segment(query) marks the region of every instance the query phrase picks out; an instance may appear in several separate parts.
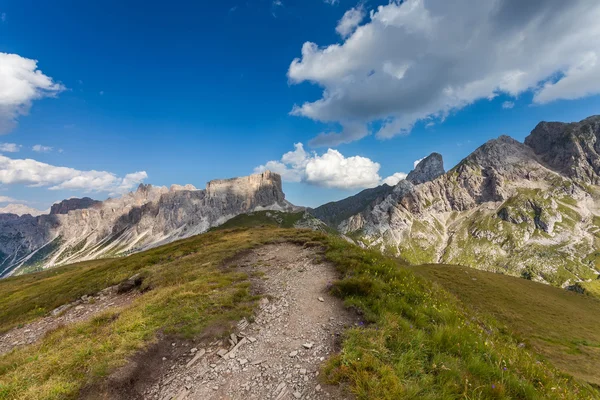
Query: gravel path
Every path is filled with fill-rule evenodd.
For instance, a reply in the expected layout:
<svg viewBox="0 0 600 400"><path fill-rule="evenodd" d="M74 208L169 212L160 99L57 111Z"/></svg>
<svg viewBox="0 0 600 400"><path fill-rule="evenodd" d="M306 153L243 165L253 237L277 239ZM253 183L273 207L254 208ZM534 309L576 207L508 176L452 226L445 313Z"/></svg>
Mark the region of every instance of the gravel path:
<svg viewBox="0 0 600 400"><path fill-rule="evenodd" d="M76 301L60 307L54 310L47 316L4 333L0 335L0 355L6 354L16 347L23 346L34 343L43 337L48 333L62 326L87 320L98 314L110 309L123 307L131 303L133 299L139 295L138 291L122 294L116 294L116 285L106 289L94 296L84 296Z"/></svg>
<svg viewBox="0 0 600 400"><path fill-rule="evenodd" d="M323 363L336 350L342 331L357 322L357 317L345 309L340 301L327 294L327 285L337 278L333 265L317 261L315 251L290 244L276 244L262 247L234 261L240 268L264 273L264 277L258 284L264 297L260 300L260 307L253 322L239 321L238 332L226 341L214 342L203 348L190 349L187 357L172 366L168 374L146 391L144 397L154 399L261 399L348 399L348 395L343 394L339 387L329 387L319 382L319 370Z"/></svg>

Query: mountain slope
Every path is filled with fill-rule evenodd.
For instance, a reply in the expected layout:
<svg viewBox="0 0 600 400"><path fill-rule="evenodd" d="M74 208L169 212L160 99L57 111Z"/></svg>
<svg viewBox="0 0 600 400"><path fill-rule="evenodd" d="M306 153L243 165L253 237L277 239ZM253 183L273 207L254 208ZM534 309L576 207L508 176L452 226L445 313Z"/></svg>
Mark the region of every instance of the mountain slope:
<svg viewBox="0 0 600 400"><path fill-rule="evenodd" d="M208 183L206 190L198 190L192 186L153 187L149 185L140 185L137 191L116 199L109 199L101 203L88 199L67 200L54 206L52 214L35 217L27 216L0 221L0 276L17 273L24 273L73 262L126 254L205 232L210 228L218 225L237 215L256 210L296 210L294 206L287 202L281 188L281 177L268 171L261 174L225 180L215 180Z"/></svg>
<svg viewBox="0 0 600 400"><path fill-rule="evenodd" d="M381 197L385 197L392 192L393 188L386 184L370 189L366 189L355 195L339 201L327 203L314 209L309 209L309 213L315 217L323 221L333 228L337 228L340 222L353 215L361 211L372 202Z"/></svg>
<svg viewBox="0 0 600 400"><path fill-rule="evenodd" d="M541 123L523 144L507 136L502 136L483 145L445 174L431 181L410 187L398 184L393 193L369 209L347 219L340 225L342 232L358 239L365 245L387 249L415 264L438 262L457 264L523 277L560 286L567 286L575 282L594 279L599 272L596 263L600 224L600 200L598 187L589 184L597 181L593 149L600 131L597 116L575 124ZM558 138L548 141L556 145L543 146L536 144L544 141L550 125ZM564 148L572 148L573 155L568 158ZM578 161L561 164L565 158ZM558 145L561 141L572 144L566 147Z"/></svg>
<svg viewBox="0 0 600 400"><path fill-rule="evenodd" d="M222 398L221 383L204 378L221 372L240 393L239 379L245 369L262 383L266 375L272 394L279 386L292 389L294 376L314 379L317 369L301 372L298 366L288 379L277 366L317 359L313 353L327 349L313 347L309 352L303 345L308 338L293 339L296 330L292 324L279 333L290 337L268 348L270 359L282 358L286 362L252 365L262 359L221 358L215 353L221 348L232 348L222 339L232 333L241 335L240 318L262 315L255 307L259 297L272 319L287 317L288 313L301 320L308 309L280 306L286 297L268 300L263 274L256 274L245 256L253 254L253 262L268 274L310 274L315 269L301 266L306 263L317 263L331 274L339 273L339 279L326 285L368 323L350 327L341 336L341 351L325 361L321 376L330 384L342 384L356 399L440 398L514 399L597 399L598 391L592 386L562 373L526 346L519 345L519 340L488 316L473 311L438 286L432 285L378 252L359 248L339 238L312 231L267 228L213 231L116 260L96 260L0 281L0 332L34 321L51 317L52 309L88 296L95 296L137 274L141 282L135 301L76 324L63 326L32 343L0 356L0 397L15 399L109 398L116 388L128 398L147 398L144 384L179 382L183 398L188 390L204 390L210 380L208 399ZM283 265L262 246L282 244L314 257L296 264ZM279 286L304 294L303 281L288 279ZM339 314L323 323L330 333L339 328ZM320 307L335 310L326 292L322 300L311 298ZM248 330L243 347L265 349L265 343L251 344ZM559 314L555 320L568 328L568 318ZM316 390L313 399L331 398ZM588 317L597 322L598 316L593 310ZM271 334L270 326L258 338ZM293 357L286 346L295 346ZM204 368L189 368L195 362ZM203 376L190 373L201 369ZM248 388L245 397L256 392ZM143 380L130 379L143 374Z"/></svg>
<svg viewBox="0 0 600 400"><path fill-rule="evenodd" d="M538 352L551 360L553 364L572 375L600 386L600 378L597 367L600 363L600 353L597 348L600 343L600 318L597 311L600 306L600 301L592 297L517 278L464 267L441 265L422 265L409 268L416 274L437 283L455 295L471 309L493 316L500 322L505 324Z"/></svg>
<svg viewBox="0 0 600 400"><path fill-rule="evenodd" d="M442 156L437 153L434 153L421 160L402 182L402 184L395 187L384 184L375 188L367 189L355 195L339 201L328 203L314 209L309 209L310 214L323 221L333 228L337 229L341 222L354 215L360 213L385 199L386 197L399 190L398 187L409 187L432 180L444 174L444 169Z"/></svg>

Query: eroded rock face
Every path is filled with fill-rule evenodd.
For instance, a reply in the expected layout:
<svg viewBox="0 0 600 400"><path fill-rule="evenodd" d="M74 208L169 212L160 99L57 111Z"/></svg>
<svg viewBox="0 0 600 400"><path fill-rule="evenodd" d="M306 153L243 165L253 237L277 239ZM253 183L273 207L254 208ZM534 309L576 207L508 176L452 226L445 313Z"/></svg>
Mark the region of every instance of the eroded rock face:
<svg viewBox="0 0 600 400"><path fill-rule="evenodd" d="M416 165L415 169L408 174L406 180L416 185L434 180L445 173L442 155L438 153L433 153L422 160Z"/></svg>
<svg viewBox="0 0 600 400"><path fill-rule="evenodd" d="M600 183L600 116L594 116L577 123L541 122L525 140L525 144L532 148L542 161L552 168L572 178L596 185Z"/></svg>
<svg viewBox="0 0 600 400"><path fill-rule="evenodd" d="M600 229L600 193L598 173L600 169L598 136L600 132L600 117L592 117L575 124L540 123L523 144L505 135L485 143L449 171L427 182L416 179L413 186L408 180L400 182L391 194L371 204L362 211L342 221L339 227L342 232L358 238L362 245L391 250L412 263L441 262L459 264L530 278L558 286L571 282L595 278L598 273L592 261L597 253L596 237Z"/></svg>
<svg viewBox="0 0 600 400"><path fill-rule="evenodd" d="M25 216L0 220L0 277L16 271L26 272L77 261L131 253L207 231L237 215L257 210L279 210L292 211L298 209L285 200L279 175L267 171L253 176L208 182L206 190L198 190L192 186L157 187L141 184L138 189L119 198L96 203L87 208L80 208L81 203L70 202L57 207L57 212L37 217ZM75 207L65 213L60 212L64 207Z"/></svg>
<svg viewBox="0 0 600 400"><path fill-rule="evenodd" d="M88 197L82 198L73 198L62 201L53 205L50 210L50 214L68 214L68 212L73 210L89 208L93 206L97 205L101 203L100 201L94 200Z"/></svg>

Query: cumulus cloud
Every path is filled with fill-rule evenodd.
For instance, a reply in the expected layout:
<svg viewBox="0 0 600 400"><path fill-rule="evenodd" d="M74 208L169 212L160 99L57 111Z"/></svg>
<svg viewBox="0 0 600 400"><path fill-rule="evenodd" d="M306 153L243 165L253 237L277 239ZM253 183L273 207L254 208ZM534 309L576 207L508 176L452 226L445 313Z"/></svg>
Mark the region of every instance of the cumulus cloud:
<svg viewBox="0 0 600 400"><path fill-rule="evenodd" d="M32 147L32 151L46 153L52 151L53 149L53 147L41 145L42 144L37 144Z"/></svg>
<svg viewBox="0 0 600 400"><path fill-rule="evenodd" d="M415 160L413 163L413 168L416 168L419 163L427 157L423 157L423 158Z"/></svg>
<svg viewBox="0 0 600 400"><path fill-rule="evenodd" d="M13 198L6 196L0 196L0 203L8 203L18 201Z"/></svg>
<svg viewBox="0 0 600 400"><path fill-rule="evenodd" d="M21 146L14 143L0 143L0 152L8 152L12 153L17 152L19 151Z"/></svg>
<svg viewBox="0 0 600 400"><path fill-rule="evenodd" d="M268 170L280 174L285 181L292 182L303 182L322 187L344 189L354 189L375 187L385 182L391 185L406 177L405 173L397 173L383 180L379 174L380 164L365 157L358 156L346 157L336 150L329 149L322 155L306 152L302 143L297 143L294 150L284 154L279 161L270 161L265 164L255 168L255 174Z"/></svg>
<svg viewBox="0 0 600 400"><path fill-rule="evenodd" d="M56 166L30 159L14 159L0 155L0 184L10 185L15 184L21 184L36 187L47 187L51 190L81 190L87 192L108 192L112 194L119 194L127 192L148 177L145 171L127 174L123 179L110 172L93 170L83 171L72 168Z"/></svg>
<svg viewBox="0 0 600 400"><path fill-rule="evenodd" d="M505 101L504 103L503 101L502 108L505 109L510 109L514 108L515 104L514 102L510 101Z"/></svg>
<svg viewBox="0 0 600 400"><path fill-rule="evenodd" d="M600 93L600 3L588 0L532 0L525 2L521 0L459 0L451 2L444 0L393 0L371 12L367 21L361 24L356 17L341 34L351 32L342 43L323 47L307 41L302 47L301 56L291 63L287 74L291 83L311 82L323 88L322 98L294 106L291 114L338 125L338 129L321 135L314 141L321 146L334 145L358 139L372 133L383 139L410 132L416 122L430 120L441 121L451 113L481 99L491 99L503 93L516 98L523 92L533 91L535 103L545 103L559 99L573 99Z"/></svg>
<svg viewBox="0 0 600 400"><path fill-rule="evenodd" d="M21 115L26 115L30 109L33 101L46 97L54 97L66 88L61 83L55 83L53 79L43 74L37 67L37 61L25 58L15 54L0 53L0 134L9 132L17 124L17 118Z"/></svg>
<svg viewBox="0 0 600 400"><path fill-rule="evenodd" d="M407 175L407 174L402 172L398 172L386 178L381 182L390 186L394 186L396 185L402 180L406 179Z"/></svg>
<svg viewBox="0 0 600 400"><path fill-rule="evenodd" d="M365 17L364 7L361 5L345 12L342 18L338 23L336 30L337 33L344 38L349 37L359 25Z"/></svg>

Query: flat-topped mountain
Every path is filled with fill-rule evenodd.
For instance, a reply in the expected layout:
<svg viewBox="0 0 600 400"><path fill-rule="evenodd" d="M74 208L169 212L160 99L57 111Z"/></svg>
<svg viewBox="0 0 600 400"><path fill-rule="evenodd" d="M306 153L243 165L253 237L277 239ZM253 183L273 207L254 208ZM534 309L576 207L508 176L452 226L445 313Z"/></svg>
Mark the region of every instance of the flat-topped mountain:
<svg viewBox="0 0 600 400"><path fill-rule="evenodd" d="M68 212L73 210L89 208L93 206L101 204L101 202L97 200L94 200L88 197L82 198L75 198L67 199L57 203L53 204L50 209L50 214L68 214Z"/></svg>
<svg viewBox="0 0 600 400"><path fill-rule="evenodd" d="M141 184L138 189L121 197L100 202L90 199L70 199L54 205L50 214L33 217L28 215L0 220L0 276L17 272L21 273L61 264L90 259L120 255L138 251L204 232L210 228L218 225L237 215L257 210L270 210L289 211L298 209L285 200L279 175L267 171L263 173L234 179L210 181L205 190L198 190L190 185L185 186L173 185L170 189Z"/></svg>

